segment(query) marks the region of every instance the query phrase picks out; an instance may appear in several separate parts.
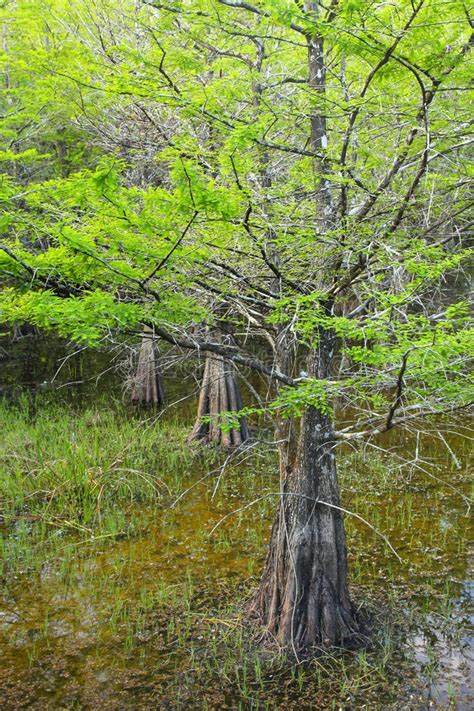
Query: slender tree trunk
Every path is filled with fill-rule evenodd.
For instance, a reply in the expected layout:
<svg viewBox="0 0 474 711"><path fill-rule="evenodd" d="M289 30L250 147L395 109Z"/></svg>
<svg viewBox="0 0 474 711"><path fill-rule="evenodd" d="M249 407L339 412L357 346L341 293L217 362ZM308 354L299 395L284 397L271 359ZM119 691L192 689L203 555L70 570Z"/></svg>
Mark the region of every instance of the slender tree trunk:
<svg viewBox="0 0 474 711"><path fill-rule="evenodd" d="M290 646L295 650L304 650L314 646L349 646L356 641L358 628L350 600L347 585L347 562L344 525L340 505L336 466L332 418L310 405L302 416L296 454L293 460L287 458L281 467L280 504L273 527L266 561L260 585L251 603L250 614L258 617L273 638L284 646ZM312 354L310 366L313 377L327 378L333 354L333 337L327 332L322 332L318 352Z"/></svg>
<svg viewBox="0 0 474 711"><path fill-rule="evenodd" d="M131 397L132 401L143 405L161 407L165 402L164 390L159 365L159 349L151 328L145 327L140 348L137 369L133 382L132 392Z"/></svg>
<svg viewBox="0 0 474 711"><path fill-rule="evenodd" d="M10 67L8 61L9 50L8 39L8 32L6 23L4 22L2 26L3 40L3 51L5 56L7 60L5 64L4 77L4 87L7 91L11 88L10 79Z"/></svg>
<svg viewBox="0 0 474 711"><path fill-rule="evenodd" d="M212 443L226 447L238 446L247 439L249 435L245 417L238 418L239 425L228 430L222 430L223 417L222 413L227 412L235 413L242 409L242 403L240 389L233 364L222 357L214 354L207 356L200 393L196 422L189 438L190 442L198 440L207 443Z"/></svg>

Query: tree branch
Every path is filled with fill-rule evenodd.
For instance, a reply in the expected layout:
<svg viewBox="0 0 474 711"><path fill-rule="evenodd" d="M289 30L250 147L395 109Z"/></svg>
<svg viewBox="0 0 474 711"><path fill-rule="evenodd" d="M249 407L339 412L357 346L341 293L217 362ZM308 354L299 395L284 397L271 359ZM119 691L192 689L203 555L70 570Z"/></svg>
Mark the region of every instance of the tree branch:
<svg viewBox="0 0 474 711"><path fill-rule="evenodd" d="M403 389L404 385L404 376L407 364L408 356L410 351L407 351L402 358L402 362L400 370L398 375L396 389L396 393L395 398L390 408L385 425L386 430L391 429L394 415L397 409L401 405Z"/></svg>
<svg viewBox="0 0 474 711"><path fill-rule="evenodd" d="M168 343L188 350L192 350L198 352L208 352L218 354L238 364L243 365L292 387L297 387L296 381L274 367L269 367L257 359L243 354L236 351L234 347L215 342L199 341L189 337L181 335L176 335L165 328L154 323L153 326L155 333Z"/></svg>

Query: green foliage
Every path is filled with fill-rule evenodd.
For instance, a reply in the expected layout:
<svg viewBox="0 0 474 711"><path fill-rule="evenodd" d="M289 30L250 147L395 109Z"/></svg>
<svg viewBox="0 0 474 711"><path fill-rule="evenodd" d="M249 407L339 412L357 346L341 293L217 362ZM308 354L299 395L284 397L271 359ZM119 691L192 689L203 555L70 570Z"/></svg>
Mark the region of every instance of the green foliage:
<svg viewBox="0 0 474 711"><path fill-rule="evenodd" d="M321 4L308 11L296 2L259 0L250 9L214 0L193 0L155 7L152 3L47 0L40 4L21 0L3 6L4 42L0 63L4 78L0 131L1 271L0 322L6 326L25 321L91 346L151 324L192 339L197 323L215 326L221 315L249 361L255 355L242 334L250 332L276 345L284 332L294 352L318 348L329 332L353 372L340 371L340 385L335 390L312 378L280 392L269 408L293 417L310 403L327 412L336 393L372 401L374 408L386 406L404 355L408 352L404 399L406 408L428 398L439 404L460 403L469 391L462 378L471 345L468 311L449 291L449 281L461 276L471 254L465 243L469 202L467 147L470 112L466 91L470 72L468 45L471 30L462 2L374 4L365 0L343 0L327 12ZM323 43L326 62L309 81L307 38ZM332 199L329 208L321 200L325 184Z"/></svg>
<svg viewBox="0 0 474 711"><path fill-rule="evenodd" d="M5 323L12 322L28 322L45 330L53 330L60 335L71 337L78 342L93 346L99 345L101 339L110 329L123 330L136 325L144 315L138 305L118 302L109 294L97 290L80 298L61 299L50 291L28 292L21 295L12 290L5 290L2 295L2 317Z"/></svg>
<svg viewBox="0 0 474 711"><path fill-rule="evenodd" d="M284 418L289 418L300 415L309 407L313 407L325 414L329 414L333 411L330 398L335 395L334 388L330 388L324 380L312 378L302 383L296 388L282 388L280 395L272 404L272 408L279 411Z"/></svg>

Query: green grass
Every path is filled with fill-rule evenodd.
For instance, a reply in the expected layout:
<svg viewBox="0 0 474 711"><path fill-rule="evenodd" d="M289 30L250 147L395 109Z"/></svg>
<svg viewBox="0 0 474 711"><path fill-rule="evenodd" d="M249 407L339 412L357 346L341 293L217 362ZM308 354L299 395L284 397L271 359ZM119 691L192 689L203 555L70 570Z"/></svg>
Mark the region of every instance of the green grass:
<svg viewBox="0 0 474 711"><path fill-rule="evenodd" d="M157 502L181 483L183 474L190 471L203 454L190 449L185 442L186 432L172 421L150 419L144 422L131 417L125 412L100 403L79 413L64 405L51 404L33 408L25 398L17 407L0 402L0 430L2 434L0 453L0 505L5 522L23 516L34 520L38 517L54 525L90 532L107 531L107 515L121 505L125 510L130 504Z"/></svg>
<svg viewBox="0 0 474 711"><path fill-rule="evenodd" d="M115 407L109 402L99 400L93 407L77 411L66 404L24 397L15 406L0 400L0 575L15 571L40 570L46 561L55 559L58 551L84 541L99 543L103 540L137 536L144 531L155 514L156 507L167 505L180 493L187 480L197 471L212 469L220 457L220 453L207 449L189 447L186 442L187 430L171 418L166 420L153 416L141 421L119 405Z"/></svg>

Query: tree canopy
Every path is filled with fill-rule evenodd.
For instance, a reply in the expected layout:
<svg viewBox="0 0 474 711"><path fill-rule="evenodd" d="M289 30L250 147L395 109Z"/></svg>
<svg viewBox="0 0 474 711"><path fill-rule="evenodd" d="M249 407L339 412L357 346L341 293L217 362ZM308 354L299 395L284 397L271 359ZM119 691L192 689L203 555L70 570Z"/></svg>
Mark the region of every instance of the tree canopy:
<svg viewBox="0 0 474 711"><path fill-rule="evenodd" d="M306 402L324 407L329 395L342 394L356 404L369 403L371 424L393 425L401 411L407 416L464 405L469 397L461 363L472 345L466 300L450 298L450 275L459 275L469 255L466 238L470 223L468 146L471 121L467 91L472 24L463 2L404 1L394 4L350 0L330 3L221 0L196 0L170 3L56 2L7 2L3 7L2 191L1 316L4 323L26 321L93 346L119 334L137 333L142 324L153 325L165 340L189 349L214 350L278 379L287 386L272 407L296 414ZM263 338L273 351L284 333L289 349L315 346L322 330L331 330L342 345L345 367L327 383L299 376L293 357L286 366L254 356L255 337ZM215 342L206 329L219 319L238 337L232 345ZM399 392L395 413L392 393L398 382Z"/></svg>

